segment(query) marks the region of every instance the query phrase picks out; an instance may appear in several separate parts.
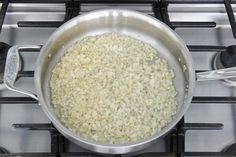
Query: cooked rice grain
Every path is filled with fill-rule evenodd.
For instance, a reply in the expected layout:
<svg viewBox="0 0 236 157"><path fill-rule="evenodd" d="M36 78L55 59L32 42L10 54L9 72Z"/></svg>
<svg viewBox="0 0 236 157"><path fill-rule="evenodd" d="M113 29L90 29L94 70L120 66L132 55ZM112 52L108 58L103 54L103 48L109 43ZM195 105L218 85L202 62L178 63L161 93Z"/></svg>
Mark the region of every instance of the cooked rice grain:
<svg viewBox="0 0 236 157"><path fill-rule="evenodd" d="M176 93L173 81L174 77L174 73L165 60L160 58L156 54L156 50L149 45L141 41L115 33L108 33L97 36L89 36L71 46L68 51L54 68L50 82L51 94L51 99L59 118L64 125L66 127L80 136L84 138L106 144L120 144L132 142L144 139L158 132L170 122L177 109Z"/></svg>

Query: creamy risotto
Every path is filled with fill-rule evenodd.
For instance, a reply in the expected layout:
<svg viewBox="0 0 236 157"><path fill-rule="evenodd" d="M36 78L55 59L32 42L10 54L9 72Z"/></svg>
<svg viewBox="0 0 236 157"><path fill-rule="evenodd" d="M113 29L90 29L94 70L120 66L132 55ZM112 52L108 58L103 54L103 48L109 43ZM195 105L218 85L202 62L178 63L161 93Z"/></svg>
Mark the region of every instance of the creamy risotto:
<svg viewBox="0 0 236 157"><path fill-rule="evenodd" d="M79 41L72 45L54 68L50 82L51 98L54 107L61 122L69 129L84 138L104 144L121 144L128 143L144 139L156 133L172 121L172 116L176 113L177 109L176 91L173 81L174 77L174 73L165 60L157 56L156 50L148 44L130 37L114 33L108 33L103 35L93 36L89 36Z"/></svg>

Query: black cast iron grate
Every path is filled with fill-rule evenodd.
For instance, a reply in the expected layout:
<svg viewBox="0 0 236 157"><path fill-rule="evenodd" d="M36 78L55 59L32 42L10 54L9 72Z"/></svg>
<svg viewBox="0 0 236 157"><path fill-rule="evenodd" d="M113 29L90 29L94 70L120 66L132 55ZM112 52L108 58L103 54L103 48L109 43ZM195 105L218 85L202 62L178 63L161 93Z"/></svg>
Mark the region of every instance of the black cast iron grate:
<svg viewBox="0 0 236 157"><path fill-rule="evenodd" d="M2 27L7 9L9 3L63 3L66 7L66 13L63 21L18 21L18 27L58 27L68 20L80 14L80 4L85 3L114 3L145 4L152 4L153 8L154 16L168 25L173 29L181 27L216 27L216 23L214 21L206 22L177 22L169 20L168 9L168 4L224 4L229 20L234 38L236 38L236 23L231 4L236 4L236 0L49 0L1 0L2 6L0 12L0 32ZM192 156L213 156L217 157L224 156L229 156L236 157L236 153L210 152L185 152L185 133L189 130L218 130L223 128L223 124L219 123L185 123L183 118L170 133L166 136L168 152L154 153L147 153L135 155L139 157L161 157ZM35 124L12 124L17 129L50 131L51 139L51 152L33 153L20 153L0 154L0 156L10 156L14 157L18 156L27 157L92 157L103 156L90 152L79 153L73 152L66 152L66 138L56 130L52 124L42 124L39 123ZM236 97L211 97L206 96L204 97L193 97L192 103L236 103ZM0 97L0 104L37 104L37 101L28 97ZM189 50L193 53L202 51L223 52L228 48L223 46L199 45L188 45ZM19 77L34 77L34 72L32 71L19 71ZM2 52L0 54L3 58L6 53ZM0 70L5 69L2 65ZM123 155L114 155L118 157Z"/></svg>

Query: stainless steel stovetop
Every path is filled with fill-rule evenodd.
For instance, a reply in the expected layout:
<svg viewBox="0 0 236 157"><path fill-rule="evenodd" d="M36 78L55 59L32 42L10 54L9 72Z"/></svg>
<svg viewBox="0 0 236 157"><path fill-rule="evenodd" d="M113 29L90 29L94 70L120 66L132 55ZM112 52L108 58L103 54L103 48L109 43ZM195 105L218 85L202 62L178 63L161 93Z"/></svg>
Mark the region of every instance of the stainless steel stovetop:
<svg viewBox="0 0 236 157"><path fill-rule="evenodd" d="M221 123L225 126L220 130L191 130L186 132L185 139L185 151L202 152L217 152L221 151L226 147L236 142L236 104L232 103L192 103L189 109L185 115L185 123ZM27 152L50 152L50 134L46 131L29 131L22 129L16 129L11 125L17 123L50 123L38 104L16 104L2 103L0 106L0 145L12 153ZM209 45L226 46L235 45L236 41L233 36L226 12L223 4L170 4L168 8L170 19L172 21L214 21L218 25L214 28L176 28L176 32L183 38L187 45ZM65 10L64 4L20 4L9 4L2 30L0 37L0 41L4 42L12 46L22 44L20 45L30 44L43 45L56 28L17 27L17 21L63 21ZM223 96L236 97L236 89L225 84L221 81L209 81L207 82L197 82L197 84L194 96ZM208 70L212 69L212 65L213 59L217 52L191 52L193 57L196 70ZM24 71L33 71L38 54L38 52L21 52L24 63ZM16 84L18 86L28 90L34 90L33 77L21 77ZM121 5L122 8L132 9L152 14L152 6L147 4L133 5ZM165 152L166 150L164 139L161 139L151 147L144 150L141 152ZM80 13L82 14L91 10L104 8L113 6L105 5L81 4ZM0 91L0 97L19 97L23 96L5 89ZM85 152L85 150L69 142L68 143L68 149L73 152L81 151ZM235 14L236 16L236 5L232 5Z"/></svg>

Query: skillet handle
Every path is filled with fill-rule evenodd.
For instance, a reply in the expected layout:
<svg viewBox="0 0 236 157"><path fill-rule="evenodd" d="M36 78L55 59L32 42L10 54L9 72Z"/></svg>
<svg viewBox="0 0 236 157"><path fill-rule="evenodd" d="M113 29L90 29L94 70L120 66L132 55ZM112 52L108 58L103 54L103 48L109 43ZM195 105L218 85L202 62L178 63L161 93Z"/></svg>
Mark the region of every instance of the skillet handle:
<svg viewBox="0 0 236 157"><path fill-rule="evenodd" d="M21 64L20 56L19 52L22 51L31 51L40 50L41 46L31 45L17 45L12 47L8 50L7 57L5 65L4 77L3 80L6 87L10 90L26 95L31 97L35 99L36 100L38 100L38 98L34 93L15 87L14 84L16 81Z"/></svg>
<svg viewBox="0 0 236 157"><path fill-rule="evenodd" d="M218 70L214 70L205 72L196 73L196 80L199 81L217 80L231 78L236 78L236 67L231 67L233 68L227 68Z"/></svg>

